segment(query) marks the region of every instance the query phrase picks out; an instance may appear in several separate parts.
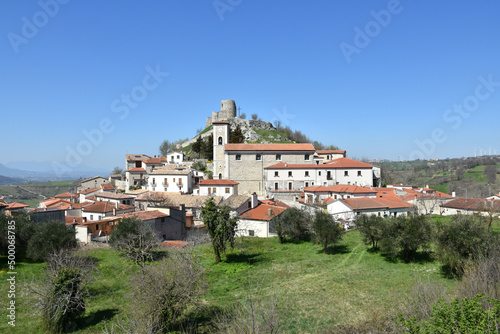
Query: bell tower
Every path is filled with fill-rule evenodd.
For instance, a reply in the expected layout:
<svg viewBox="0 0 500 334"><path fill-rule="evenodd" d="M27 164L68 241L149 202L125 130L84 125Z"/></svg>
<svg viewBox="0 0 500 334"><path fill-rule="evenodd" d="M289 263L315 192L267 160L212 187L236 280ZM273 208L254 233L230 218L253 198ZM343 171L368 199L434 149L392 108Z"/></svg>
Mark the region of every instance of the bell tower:
<svg viewBox="0 0 500 334"><path fill-rule="evenodd" d="M230 124L225 121L220 121L216 122L213 122L213 158L214 156L213 165L213 179L228 179L228 173L226 164L225 149L225 144L229 143L229 136Z"/></svg>

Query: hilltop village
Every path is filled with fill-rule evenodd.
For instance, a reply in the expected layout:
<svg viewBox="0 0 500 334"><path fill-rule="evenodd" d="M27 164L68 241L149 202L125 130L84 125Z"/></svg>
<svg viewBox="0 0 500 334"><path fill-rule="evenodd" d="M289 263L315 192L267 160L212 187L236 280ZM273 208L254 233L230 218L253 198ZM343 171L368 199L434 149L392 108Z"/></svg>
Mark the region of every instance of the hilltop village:
<svg viewBox="0 0 500 334"><path fill-rule="evenodd" d="M476 213L486 206L500 207L499 195L483 199L463 199L425 187L408 185L380 186L381 170L368 163L350 159L345 150L318 150L310 143L229 143L231 125L237 124L243 127L247 138L252 131L248 122L236 117L236 103L232 100L223 100L220 111L207 118L206 127L212 130L203 135L213 137L213 161L206 162L206 170L198 170L194 160L188 159L183 151L170 152L165 156L150 156L139 153L126 154L124 174L111 174L108 178L98 176L82 180L74 193L63 193L41 201L38 207L33 209L21 203L6 203L0 200L0 210L12 215L22 211L30 211L41 220L48 218L62 220L76 229L77 239L82 242L105 241L115 225L123 218L134 216L151 224L165 242L172 240L185 240L191 230L203 230L201 208L208 198L213 198L216 204L230 207L232 215L239 218L237 232L239 236L271 237L277 234L272 220L291 206L311 211L322 210L332 215L346 230L354 227L353 222L356 216L363 214L385 217L405 215L413 211L425 214L450 215L460 213Z"/></svg>

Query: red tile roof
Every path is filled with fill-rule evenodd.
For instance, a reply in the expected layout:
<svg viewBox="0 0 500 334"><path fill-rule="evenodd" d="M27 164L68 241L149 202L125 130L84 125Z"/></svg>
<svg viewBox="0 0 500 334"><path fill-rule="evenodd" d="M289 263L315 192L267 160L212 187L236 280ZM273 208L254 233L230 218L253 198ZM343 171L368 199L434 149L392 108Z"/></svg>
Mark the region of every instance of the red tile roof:
<svg viewBox="0 0 500 334"><path fill-rule="evenodd" d="M146 172L144 168L134 168L126 170L126 172Z"/></svg>
<svg viewBox="0 0 500 334"><path fill-rule="evenodd" d="M354 210L380 209L390 209L405 208L409 208L413 206L404 201L394 201L386 199L380 198L370 198L363 197L359 198L350 198L341 201L350 207Z"/></svg>
<svg viewBox="0 0 500 334"><path fill-rule="evenodd" d="M157 158L151 158L143 162L146 164L161 164L162 162L166 162L168 161L167 158L159 157Z"/></svg>
<svg viewBox="0 0 500 334"><path fill-rule="evenodd" d="M346 150L317 150L316 152L319 154L345 154L346 152Z"/></svg>
<svg viewBox="0 0 500 334"><path fill-rule="evenodd" d="M364 187L352 185L344 185L338 184L340 185L326 186L305 187L304 192L322 192L343 193L359 194L361 193L376 194L377 191L369 187Z"/></svg>
<svg viewBox="0 0 500 334"><path fill-rule="evenodd" d="M11 210L14 209L18 209L27 208L30 206L22 203L14 202L9 204L8 203L7 209Z"/></svg>
<svg viewBox="0 0 500 334"><path fill-rule="evenodd" d="M167 247L176 248L183 248L190 244L186 241L174 240L169 240L167 241L162 241L162 245Z"/></svg>
<svg viewBox="0 0 500 334"><path fill-rule="evenodd" d="M80 191L79 194L81 194L85 195L93 192L99 191L102 189L99 187L93 187L95 188L91 188L85 189Z"/></svg>
<svg viewBox="0 0 500 334"><path fill-rule="evenodd" d="M65 216L65 221L66 225L70 225L81 224L83 223L83 219L82 217L74 216Z"/></svg>
<svg viewBox="0 0 500 334"><path fill-rule="evenodd" d="M335 166L335 168L372 168L372 165L367 163L362 162L347 158L339 158L326 162L325 163L325 164L333 166Z"/></svg>
<svg viewBox="0 0 500 334"><path fill-rule="evenodd" d="M231 180L215 179L206 179L202 180L201 180L199 184L202 185L237 185L240 183Z"/></svg>
<svg viewBox="0 0 500 334"><path fill-rule="evenodd" d="M241 215L240 214L240 219L260 220L265 221L269 221L286 210L288 208L279 206L266 204L261 204L256 207L247 211Z"/></svg>
<svg viewBox="0 0 500 334"><path fill-rule="evenodd" d="M274 206L278 206L286 208L290 207L289 206L283 202L282 202L278 200L270 199L266 199L261 201L263 204L274 205Z"/></svg>
<svg viewBox="0 0 500 334"><path fill-rule="evenodd" d="M441 207L458 209L467 210L472 210L476 211L486 209L492 209L495 211L500 211L500 200L476 198L457 198L446 203L441 205Z"/></svg>
<svg viewBox="0 0 500 334"><path fill-rule="evenodd" d="M120 214L118 216L122 217L123 218L128 218L135 217L141 220L149 220L158 218L169 217L169 215L158 210L153 210L149 211L143 210L145 211L139 211Z"/></svg>
<svg viewBox="0 0 500 334"><path fill-rule="evenodd" d="M104 191L112 190L116 190L115 189L112 184L102 184L101 187Z"/></svg>
<svg viewBox="0 0 500 334"><path fill-rule="evenodd" d="M313 145L309 143L291 143L289 144L225 144L225 151L315 151Z"/></svg>
<svg viewBox="0 0 500 334"><path fill-rule="evenodd" d="M76 197L76 194L68 192L67 192L54 196L57 198L71 198Z"/></svg>
<svg viewBox="0 0 500 334"><path fill-rule="evenodd" d="M128 210L132 210L136 208L135 207L130 205L118 204L118 208L116 208L115 203L112 203L108 201L99 201L89 206L84 208L83 211L88 212L98 212L103 213L112 212L114 208L118 211Z"/></svg>
<svg viewBox="0 0 500 334"><path fill-rule="evenodd" d="M445 193L433 190L432 193L425 193L418 191L417 191L412 188L406 188L406 187L402 189L407 193L403 198L406 201L414 200L416 198L424 198L422 199L429 198L452 198L454 197L450 195Z"/></svg>

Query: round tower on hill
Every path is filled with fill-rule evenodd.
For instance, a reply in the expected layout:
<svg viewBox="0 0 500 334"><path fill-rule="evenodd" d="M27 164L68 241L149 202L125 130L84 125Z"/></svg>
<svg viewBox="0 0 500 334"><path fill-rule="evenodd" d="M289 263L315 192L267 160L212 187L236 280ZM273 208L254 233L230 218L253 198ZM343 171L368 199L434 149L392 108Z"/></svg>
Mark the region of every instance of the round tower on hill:
<svg viewBox="0 0 500 334"><path fill-rule="evenodd" d="M221 110L219 114L219 118L224 118L225 120L236 117L236 105L234 100L222 100L221 103Z"/></svg>

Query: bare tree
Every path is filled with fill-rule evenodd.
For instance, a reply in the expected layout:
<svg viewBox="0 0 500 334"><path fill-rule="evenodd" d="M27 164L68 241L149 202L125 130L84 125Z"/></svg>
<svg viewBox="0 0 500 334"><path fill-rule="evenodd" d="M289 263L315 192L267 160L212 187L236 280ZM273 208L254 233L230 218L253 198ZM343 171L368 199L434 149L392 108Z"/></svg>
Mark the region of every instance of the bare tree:
<svg viewBox="0 0 500 334"><path fill-rule="evenodd" d="M484 174L488 177L487 178L488 183L494 183L496 182L496 178L497 170L496 165L487 165L484 170Z"/></svg>
<svg viewBox="0 0 500 334"><path fill-rule="evenodd" d="M169 196L161 192L150 192L147 200L148 206L153 207L165 208L172 207L173 203L171 199Z"/></svg>
<svg viewBox="0 0 500 334"><path fill-rule="evenodd" d="M258 118L258 114L256 113L255 113L251 114L252 121L253 120L257 120Z"/></svg>

